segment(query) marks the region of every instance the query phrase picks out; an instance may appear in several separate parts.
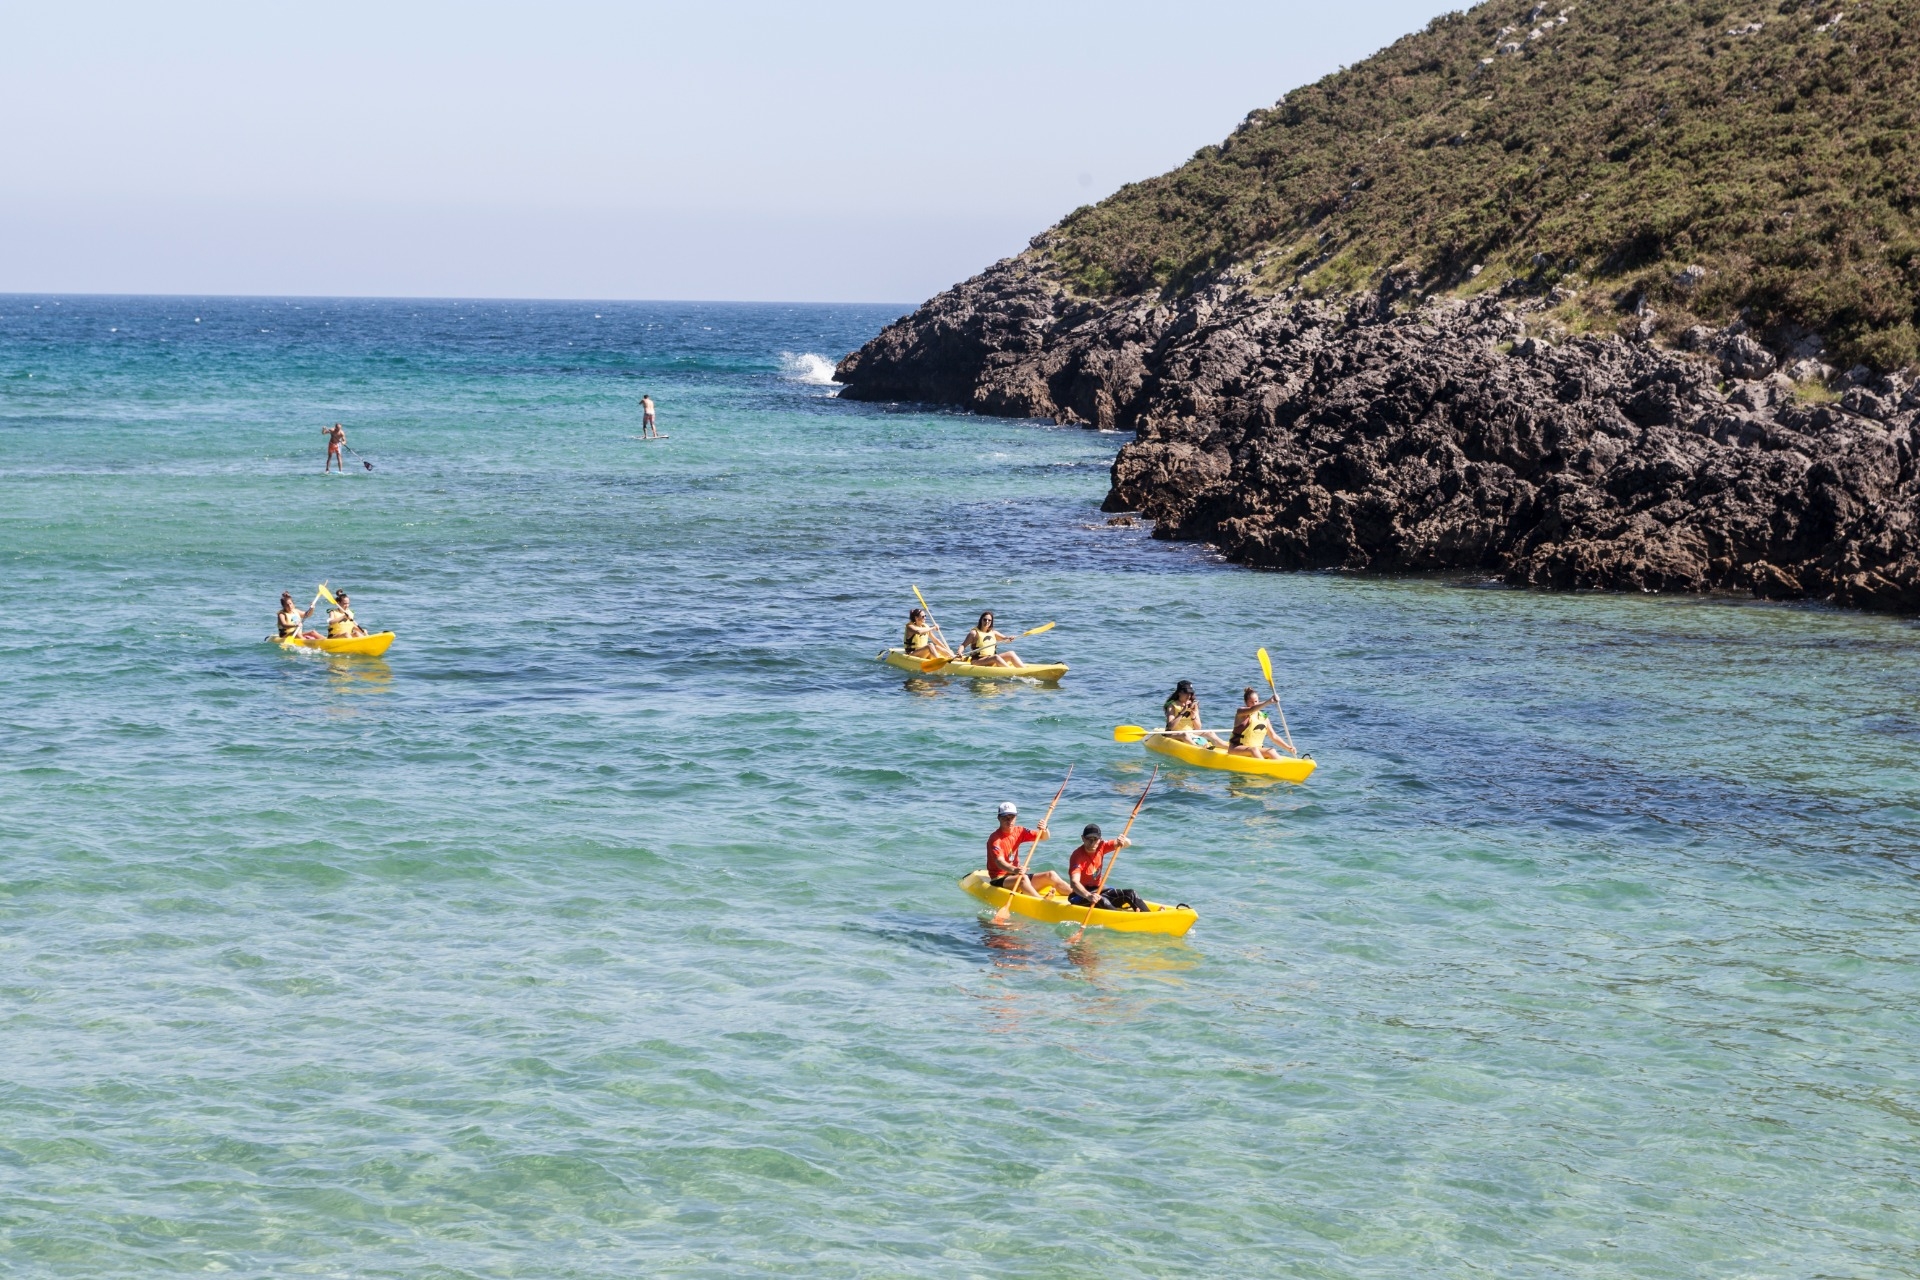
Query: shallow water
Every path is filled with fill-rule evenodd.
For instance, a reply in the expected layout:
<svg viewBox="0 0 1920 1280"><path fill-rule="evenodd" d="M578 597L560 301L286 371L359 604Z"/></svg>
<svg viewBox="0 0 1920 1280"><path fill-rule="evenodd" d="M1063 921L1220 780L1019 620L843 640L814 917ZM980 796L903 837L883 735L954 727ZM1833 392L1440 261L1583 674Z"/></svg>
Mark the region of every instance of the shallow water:
<svg viewBox="0 0 1920 1280"><path fill-rule="evenodd" d="M1920 1136L1915 624L1900 620L1717 601L1530 595L1472 583L1249 574L1099 516L1115 436L836 401L819 373L893 314L863 307L69 299L0 300L0 1266L16 1275L727 1276L781 1270L820 1276L1919 1276ZM1121 823L1153 759L1109 740L1114 723L1149 721L1174 678L1192 677L1215 718L1257 673L1256 646L1275 653L1292 730L1321 768L1303 788L1165 771L1114 879L1201 913L1179 942L990 922L959 890L1003 797L1036 814L1074 763L1056 827ZM1060 620L1020 652L1074 664L1060 688L910 679L873 661L911 605L917 582L951 634L990 604L1007 630ZM399 642L379 661L289 656L262 642L280 589L307 599L323 576ZM375 469L322 478L320 427L337 419ZM669 441L637 441L639 393L654 393Z"/></svg>

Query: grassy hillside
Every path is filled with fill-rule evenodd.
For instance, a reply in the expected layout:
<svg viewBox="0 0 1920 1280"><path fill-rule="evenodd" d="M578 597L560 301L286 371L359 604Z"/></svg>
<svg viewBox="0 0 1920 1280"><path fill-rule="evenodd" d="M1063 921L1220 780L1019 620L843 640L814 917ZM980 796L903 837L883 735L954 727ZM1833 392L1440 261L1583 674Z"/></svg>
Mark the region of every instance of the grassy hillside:
<svg viewBox="0 0 1920 1280"><path fill-rule="evenodd" d="M1920 359L1920 0L1551 0L1545 5L1498 0L1463 14L1448 14L1364 62L1296 91L1178 169L1075 212L1041 239L1039 247L1089 295L1175 290L1229 262L1256 265L1262 282L1336 293L1370 286L1392 268L1418 271L1427 291L1474 291L1525 276L1537 287L1562 286L1563 319L1577 327L1612 324L1644 298L1669 334L1701 320L1724 324L1742 313L1760 327L1804 326L1824 335L1834 356L1890 369Z"/></svg>

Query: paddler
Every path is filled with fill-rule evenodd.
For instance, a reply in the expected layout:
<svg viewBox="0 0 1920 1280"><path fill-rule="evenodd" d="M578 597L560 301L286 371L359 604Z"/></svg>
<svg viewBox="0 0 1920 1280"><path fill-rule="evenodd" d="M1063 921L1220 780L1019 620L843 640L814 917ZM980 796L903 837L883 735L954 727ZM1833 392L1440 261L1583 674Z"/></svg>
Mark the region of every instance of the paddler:
<svg viewBox="0 0 1920 1280"><path fill-rule="evenodd" d="M1071 886L1055 872L1043 871L1029 876L1020 872L1019 845L1043 841L1050 837L1046 826L1036 830L1017 825L1017 806L1011 801L1000 803L997 811L998 823L996 830L987 838L987 869L990 882L996 887L1038 898L1044 888L1063 896L1071 892Z"/></svg>
<svg viewBox="0 0 1920 1280"><path fill-rule="evenodd" d="M323 464L323 472L331 470L333 463L338 461L341 473L344 474L344 459L341 451L345 444L346 434L342 424L336 423L328 428L323 428L323 434L327 443L326 458Z"/></svg>
<svg viewBox="0 0 1920 1280"><path fill-rule="evenodd" d="M1229 749L1230 754L1277 760L1283 758L1282 753L1273 747L1264 745L1272 726L1262 708L1279 702L1277 693L1268 699L1258 699L1254 688L1249 686L1244 689L1242 707L1236 711Z"/></svg>
<svg viewBox="0 0 1920 1280"><path fill-rule="evenodd" d="M911 612L905 628L903 646L908 656L920 659L952 657L952 651L939 636L937 628L929 620L925 608L915 607Z"/></svg>
<svg viewBox="0 0 1920 1280"><path fill-rule="evenodd" d="M301 623L314 612L314 605L303 612L298 610L291 593L283 591L276 620L277 631L276 640L287 641L302 638L318 638L318 633L313 631L301 632Z"/></svg>
<svg viewBox="0 0 1920 1280"><path fill-rule="evenodd" d="M1101 888L1102 870L1107 856L1132 844L1126 835L1114 840L1104 840L1098 824L1089 823L1083 830L1083 840L1071 853L1067 867L1072 889L1070 900L1073 905L1083 907L1097 905L1099 909L1147 911L1147 906L1131 889Z"/></svg>
<svg viewBox="0 0 1920 1280"><path fill-rule="evenodd" d="M1024 664L1017 654L1010 650L1004 653L997 653L997 643L1010 641L1016 637L994 630L994 614L990 610L981 614L975 628L966 633L962 648L962 658L973 665L984 666L1018 667Z"/></svg>
<svg viewBox="0 0 1920 1280"><path fill-rule="evenodd" d="M1183 679L1178 682L1174 691L1163 704L1166 731L1170 734L1179 734L1195 745L1206 745L1210 742L1219 743L1219 734L1204 730L1194 687L1190 680Z"/></svg>
<svg viewBox="0 0 1920 1280"><path fill-rule="evenodd" d="M369 634L363 627L359 625L350 605L350 595L343 590L337 597L337 604L328 614L328 638L335 639L363 637Z"/></svg>

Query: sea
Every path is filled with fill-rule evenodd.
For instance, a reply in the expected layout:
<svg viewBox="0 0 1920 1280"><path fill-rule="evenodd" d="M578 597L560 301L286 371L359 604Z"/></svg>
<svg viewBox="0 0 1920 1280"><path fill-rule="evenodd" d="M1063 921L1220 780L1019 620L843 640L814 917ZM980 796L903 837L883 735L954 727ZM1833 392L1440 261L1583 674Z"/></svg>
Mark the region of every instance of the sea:
<svg viewBox="0 0 1920 1280"><path fill-rule="evenodd" d="M1528 593L1460 574L1407 580L1253 572L1100 512L1119 434L837 398L831 368L905 307L718 304L0 296L0 1273L24 1277L1111 1277L1920 1277L1920 632L1912 620L1746 600ZM1179 940L992 919L956 882L980 864L999 801L1037 819L1072 767L1040 864L1057 867L1084 823L1115 831L1153 783L1112 882L1199 913ZM1215 723L1250 684L1269 650L1291 735L1319 766L1303 786L1196 771L1113 740L1189 678ZM949 637L991 607L1024 658L1071 664L1059 685L924 678L880 664L919 588ZM264 641L283 589L305 606L323 581L396 642L382 659L290 654ZM346 473L322 474L325 426L347 429ZM653 396L665 440L641 440L639 396Z"/></svg>

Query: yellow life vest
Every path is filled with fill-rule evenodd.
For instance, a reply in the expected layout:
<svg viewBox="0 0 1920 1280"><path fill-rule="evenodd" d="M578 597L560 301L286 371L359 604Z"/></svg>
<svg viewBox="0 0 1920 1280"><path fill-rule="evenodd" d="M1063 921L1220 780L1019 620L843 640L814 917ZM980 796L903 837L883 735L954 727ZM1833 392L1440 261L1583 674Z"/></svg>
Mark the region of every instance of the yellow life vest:
<svg viewBox="0 0 1920 1280"><path fill-rule="evenodd" d="M967 634L966 645L972 659L977 660L994 657L996 653L996 643L993 631L982 632L977 628Z"/></svg>
<svg viewBox="0 0 1920 1280"><path fill-rule="evenodd" d="M328 622L328 638L350 638L356 625L356 620L351 610L342 608L330 612Z"/></svg>
<svg viewBox="0 0 1920 1280"><path fill-rule="evenodd" d="M1270 723L1263 712L1254 712L1234 734L1232 745L1258 749L1263 745L1266 736L1270 729Z"/></svg>

